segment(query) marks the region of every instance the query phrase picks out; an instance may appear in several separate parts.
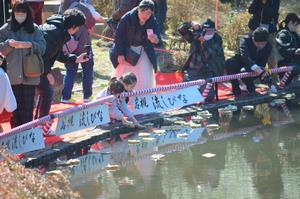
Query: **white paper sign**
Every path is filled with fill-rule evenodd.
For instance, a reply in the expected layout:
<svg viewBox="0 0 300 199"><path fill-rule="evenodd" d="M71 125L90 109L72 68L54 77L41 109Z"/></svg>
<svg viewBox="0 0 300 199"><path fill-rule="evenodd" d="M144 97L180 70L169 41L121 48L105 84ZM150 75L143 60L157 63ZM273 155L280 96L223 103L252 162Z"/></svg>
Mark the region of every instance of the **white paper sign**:
<svg viewBox="0 0 300 199"><path fill-rule="evenodd" d="M60 118L59 119L56 130L55 134L57 135L61 135L83 129L96 126L101 124L105 124L110 122L109 112L108 107L106 104L102 104L104 105L101 105L85 109Z"/></svg>
<svg viewBox="0 0 300 199"><path fill-rule="evenodd" d="M0 140L0 146L4 146L6 145L8 150L13 153L15 154L24 153L40 149L45 148L45 145L42 132L42 128L41 127L37 127L37 128L32 129L13 135L4 138Z"/></svg>
<svg viewBox="0 0 300 199"><path fill-rule="evenodd" d="M184 89L156 94L149 94L141 96L135 96L132 98L133 108L133 113L136 114L144 114L148 113L159 112L172 109L181 107L195 103L204 101L204 99L201 94L198 90L196 86L192 87L189 87Z"/></svg>

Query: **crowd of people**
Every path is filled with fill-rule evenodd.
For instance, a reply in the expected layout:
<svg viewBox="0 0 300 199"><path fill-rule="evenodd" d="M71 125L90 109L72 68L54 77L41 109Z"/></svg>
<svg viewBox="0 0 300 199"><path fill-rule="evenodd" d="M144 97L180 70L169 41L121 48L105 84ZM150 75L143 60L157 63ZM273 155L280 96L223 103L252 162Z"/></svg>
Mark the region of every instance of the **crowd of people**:
<svg viewBox="0 0 300 199"><path fill-rule="evenodd" d="M280 0L253 0L248 9L248 13L252 14L248 23L249 30L244 36L240 38L239 50L234 56L225 60L222 41L222 37L218 32L213 21L209 19L201 24L194 22L186 22L177 29L185 40L191 44L189 56L186 63L183 68L184 76L184 81L188 81L200 79L204 79L225 74L229 75L244 72L256 72L261 82L267 84L270 92L277 92L277 81L269 74L269 69L276 67L287 66L293 66L295 67L287 82L288 85L293 78L299 74L300 61L299 56L300 45L299 41L300 37L297 32L300 22L300 18L294 13L288 13L283 21L278 24ZM232 80L232 93L237 97L244 94L241 90L241 87L251 95L256 93L254 82L255 78L246 78L242 80ZM214 100L214 94L217 90L217 87L212 87L209 93L207 100ZM204 86L199 89L204 90Z"/></svg>
<svg viewBox="0 0 300 199"><path fill-rule="evenodd" d="M3 1L2 9L4 10L1 17L0 39L1 65L0 71L1 85L5 87L0 97L5 96L4 104L0 104L0 113L5 110L13 113L10 122L12 128L32 121L35 96L39 95L36 117L42 117L49 114L53 97L53 87L55 80L50 71L56 60L65 64L66 72L62 94L61 102L68 104L71 100L71 94L79 65L81 63L83 79L83 102L89 102L93 94L92 90L94 69L94 61L90 33L97 22L107 23L104 34L115 38L114 44L110 50L110 59L115 70L114 76L109 82L107 87L99 93L97 97L102 97L112 94L119 96L120 93L139 89L156 87L155 74L157 70L157 60L154 47L163 47L161 35L165 35L164 23L166 19L167 5L167 0L115 0L113 12L110 19L103 18L88 1L76 0L62 0L58 13L48 18L42 24L42 13L44 1L31 1L15 0L11 1ZM187 42L191 44L188 58L182 69L184 76L184 81L190 81L209 78L226 74L235 74L244 71L255 71L262 82L268 84L271 91L276 91L276 83L265 68L279 67L289 65L296 66L287 83L291 82L293 78L299 74L300 56L300 37L297 31L300 22L300 18L294 13L287 14L284 20L278 24L280 0L253 0L248 11L252 15L248 23L249 31L240 41L239 51L232 57L226 60L224 54L222 36L218 31L213 20L207 19L203 23L191 22L184 22L177 30ZM139 124L126 105L128 100L118 97L110 105L110 117L127 125L130 119L136 127ZM256 93L254 82L255 78L246 78L240 81L236 80L231 81L233 94L237 97L242 94L240 83L245 83L248 93L252 94ZM36 65L33 61L40 57L41 72L37 74L27 73L27 66ZM206 100L213 100L218 87L212 87ZM8 19L8 7L12 8L11 15ZM201 87L201 91L205 88Z"/></svg>

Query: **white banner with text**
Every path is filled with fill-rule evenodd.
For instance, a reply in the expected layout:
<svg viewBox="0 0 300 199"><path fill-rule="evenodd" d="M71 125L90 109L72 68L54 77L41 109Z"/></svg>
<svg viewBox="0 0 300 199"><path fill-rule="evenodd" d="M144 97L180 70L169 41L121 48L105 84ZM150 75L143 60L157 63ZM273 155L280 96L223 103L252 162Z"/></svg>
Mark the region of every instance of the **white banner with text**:
<svg viewBox="0 0 300 199"><path fill-rule="evenodd" d="M109 123L110 121L108 106L108 105L104 104L98 106L92 107L82 110L76 112L66 116L64 116L60 118L59 119L55 133L57 135L61 135L83 129L91 127L94 127L98 125L105 124Z"/></svg>
<svg viewBox="0 0 300 199"><path fill-rule="evenodd" d="M14 135L10 135L0 140L0 146L6 146L9 151L15 154L24 153L40 149L45 148L45 145L43 136L42 131L42 127L39 127L24 131Z"/></svg>
<svg viewBox="0 0 300 199"><path fill-rule="evenodd" d="M203 97L196 86L192 87L190 87L174 91L167 92L155 94L150 94L139 96L132 96L133 112L135 114L143 114L150 113L159 112L181 107L195 103L204 101Z"/></svg>

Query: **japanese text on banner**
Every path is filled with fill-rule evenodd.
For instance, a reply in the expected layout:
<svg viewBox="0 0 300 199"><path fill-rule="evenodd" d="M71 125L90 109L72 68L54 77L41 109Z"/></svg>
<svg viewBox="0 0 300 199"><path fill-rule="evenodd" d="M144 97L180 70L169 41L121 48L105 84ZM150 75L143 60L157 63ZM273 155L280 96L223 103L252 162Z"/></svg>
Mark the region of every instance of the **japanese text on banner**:
<svg viewBox="0 0 300 199"><path fill-rule="evenodd" d="M136 114L144 114L148 113L159 112L168 110L181 107L195 103L204 101L204 99L201 94L198 90L196 86L192 87L191 87L179 90L167 92L156 94L150 94L139 96L135 96L132 98L133 108L133 113Z"/></svg>
<svg viewBox="0 0 300 199"><path fill-rule="evenodd" d="M59 119L55 134L58 135L66 134L67 133L72 132L83 129L96 126L101 124L105 124L110 122L108 107L105 103L103 105L92 107L82 110L76 112L69 115L63 117Z"/></svg>
<svg viewBox="0 0 300 199"><path fill-rule="evenodd" d="M0 146L6 146L9 151L15 154L24 153L44 148L45 146L41 126L36 128L24 131L20 133L13 135L8 135L8 137L6 137L0 140Z"/></svg>

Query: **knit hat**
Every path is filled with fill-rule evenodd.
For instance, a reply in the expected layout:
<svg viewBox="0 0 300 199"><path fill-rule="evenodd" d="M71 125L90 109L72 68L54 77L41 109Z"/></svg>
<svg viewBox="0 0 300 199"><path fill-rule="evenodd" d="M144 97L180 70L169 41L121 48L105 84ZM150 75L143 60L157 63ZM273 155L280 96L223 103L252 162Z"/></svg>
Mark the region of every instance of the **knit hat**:
<svg viewBox="0 0 300 199"><path fill-rule="evenodd" d="M141 8L148 8L152 10L153 12L154 10L154 2L151 0L142 0L139 5L138 7Z"/></svg>
<svg viewBox="0 0 300 199"><path fill-rule="evenodd" d="M255 29L253 33L253 35L254 41L259 42L266 42L268 40L269 34L267 29L260 27L259 27Z"/></svg>
<svg viewBox="0 0 300 199"><path fill-rule="evenodd" d="M210 29L215 28L215 24L211 19L207 19L202 25L203 28L206 29L204 28Z"/></svg>

